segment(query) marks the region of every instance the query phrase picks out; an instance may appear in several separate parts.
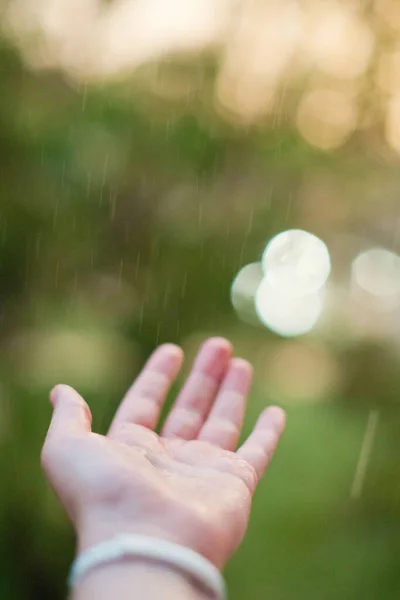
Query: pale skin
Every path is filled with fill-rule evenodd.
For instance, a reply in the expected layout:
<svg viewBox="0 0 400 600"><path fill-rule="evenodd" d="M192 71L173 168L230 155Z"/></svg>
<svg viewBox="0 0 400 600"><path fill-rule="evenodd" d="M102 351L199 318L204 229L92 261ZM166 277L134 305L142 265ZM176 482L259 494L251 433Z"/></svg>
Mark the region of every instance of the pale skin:
<svg viewBox="0 0 400 600"><path fill-rule="evenodd" d="M237 449L252 376L252 366L241 358L232 358L231 344L223 338L211 338L204 343L159 435L154 432L167 394L180 369L183 359L182 349L173 345L162 345L154 352L120 404L106 437L92 432L90 409L81 396L69 386L59 385L51 393L53 415L42 453L42 462L46 475L64 507L76 531L78 552L122 534L142 534L164 539L187 547L199 553L221 570L240 544L247 528L253 494L274 452L285 425L285 414L279 407L269 407L263 411L247 440ZM73 600L129 600L137 598L163 598L167 600L203 600L208 596L195 583L171 568L147 560L128 559L94 569L82 578L74 592Z"/></svg>

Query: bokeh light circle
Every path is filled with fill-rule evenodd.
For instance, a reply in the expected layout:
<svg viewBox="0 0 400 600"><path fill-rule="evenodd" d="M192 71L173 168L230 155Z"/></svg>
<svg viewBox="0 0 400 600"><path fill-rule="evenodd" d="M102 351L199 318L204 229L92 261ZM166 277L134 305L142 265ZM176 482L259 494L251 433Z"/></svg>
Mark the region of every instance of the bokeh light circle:
<svg viewBox="0 0 400 600"><path fill-rule="evenodd" d="M353 281L358 287L372 295L388 299L396 299L400 297L400 256L397 254L384 248L375 247L359 254L353 262L352 267L352 275Z"/></svg>
<svg viewBox="0 0 400 600"><path fill-rule="evenodd" d="M347 94L343 91L326 89L318 89L306 92L300 102L297 113L297 125L300 133L309 144L326 151L338 148L345 143L357 126L357 110L352 94Z"/></svg>
<svg viewBox="0 0 400 600"><path fill-rule="evenodd" d="M306 231L294 229L282 232L273 238L266 247L262 259L264 273L271 287L281 292L283 296L297 297L314 293L323 287L329 277L331 269L330 255L326 245L321 239Z"/></svg>
<svg viewBox="0 0 400 600"><path fill-rule="evenodd" d="M266 384L270 397L278 402L285 401L290 401L306 403L318 402L328 397L338 387L340 376L339 366L332 352L325 345L303 340L287 340L277 344L271 349L266 367Z"/></svg>
<svg viewBox="0 0 400 600"><path fill-rule="evenodd" d="M295 337L306 334L313 329L322 313L324 296L323 292L317 292L299 297L295 297L289 296L273 287L268 279L264 278L257 291L255 301L256 311L261 322L272 331L283 337Z"/></svg>
<svg viewBox="0 0 400 600"><path fill-rule="evenodd" d="M258 262L249 264L243 267L236 276L231 287L231 301L236 313L240 319L247 323L254 324L258 324L258 318L255 310L254 301L257 291L263 278L262 264Z"/></svg>

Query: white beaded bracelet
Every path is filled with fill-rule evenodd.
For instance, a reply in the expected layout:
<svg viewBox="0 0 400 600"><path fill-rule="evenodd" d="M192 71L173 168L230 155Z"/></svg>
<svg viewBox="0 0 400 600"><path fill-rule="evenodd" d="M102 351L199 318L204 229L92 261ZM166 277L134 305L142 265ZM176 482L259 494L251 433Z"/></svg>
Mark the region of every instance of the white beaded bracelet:
<svg viewBox="0 0 400 600"><path fill-rule="evenodd" d="M218 569L210 562L200 555L188 548L160 539L137 535L122 535L114 538L90 548L77 557L72 566L69 581L69 586L74 587L80 578L93 568L128 557L135 557L148 558L169 565L175 569L184 573L195 580L212 594L215 600L226 600L226 590L224 581Z"/></svg>

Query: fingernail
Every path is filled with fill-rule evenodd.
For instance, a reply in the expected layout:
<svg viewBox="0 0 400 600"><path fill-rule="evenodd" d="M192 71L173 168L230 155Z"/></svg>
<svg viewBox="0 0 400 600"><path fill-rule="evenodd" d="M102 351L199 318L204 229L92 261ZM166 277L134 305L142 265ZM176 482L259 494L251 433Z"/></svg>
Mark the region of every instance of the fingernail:
<svg viewBox="0 0 400 600"><path fill-rule="evenodd" d="M272 420L276 428L282 429L285 425L286 421L286 412L281 408L277 406L273 406L268 408L269 417L273 419Z"/></svg>
<svg viewBox="0 0 400 600"><path fill-rule="evenodd" d="M239 357L234 357L231 362L231 366L235 366L235 369L239 369L248 373L252 374L253 370L251 363L244 359Z"/></svg>

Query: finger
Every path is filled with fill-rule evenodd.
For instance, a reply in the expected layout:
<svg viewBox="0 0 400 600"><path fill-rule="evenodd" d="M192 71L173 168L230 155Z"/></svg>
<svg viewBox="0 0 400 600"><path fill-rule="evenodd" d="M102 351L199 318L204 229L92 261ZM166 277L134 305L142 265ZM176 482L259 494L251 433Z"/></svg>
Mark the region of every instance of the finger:
<svg viewBox="0 0 400 600"><path fill-rule="evenodd" d="M240 359L233 359L230 364L214 405L206 421L199 434L198 439L208 442L227 450L235 450L239 439L242 426L247 396L250 388L252 377L252 367L247 361Z"/></svg>
<svg viewBox="0 0 400 600"><path fill-rule="evenodd" d="M196 438L200 429L206 418L227 368L231 357L232 348L229 342L222 338L210 338L202 346L196 358L191 372L169 415L163 428L162 435L166 437L177 437L188 440Z"/></svg>
<svg viewBox="0 0 400 600"><path fill-rule="evenodd" d="M52 391L50 395L50 399L54 409L48 433L48 437L54 438L72 435L89 433L91 429L92 416L89 407L82 397L72 387L65 385L58 385Z"/></svg>
<svg viewBox="0 0 400 600"><path fill-rule="evenodd" d="M165 344L157 349L150 357L141 373L126 394L111 424L110 433L112 434L121 423L133 423L152 429L156 427L162 407L168 392L180 369L183 359L183 352L179 347L171 344Z"/></svg>
<svg viewBox="0 0 400 600"><path fill-rule="evenodd" d="M260 416L251 434L237 452L238 456L243 459L252 466L256 473L259 480L262 476L271 459L285 427L286 418L285 413L281 408L272 406L266 409Z"/></svg>
<svg viewBox="0 0 400 600"><path fill-rule="evenodd" d="M60 498L67 512L72 520L75 490L72 464L76 464L73 458L75 454L73 450L78 440L84 440L90 436L92 419L90 409L82 397L72 388L66 385L58 385L51 391L50 400L54 409L50 425L41 454L41 464L52 486Z"/></svg>

